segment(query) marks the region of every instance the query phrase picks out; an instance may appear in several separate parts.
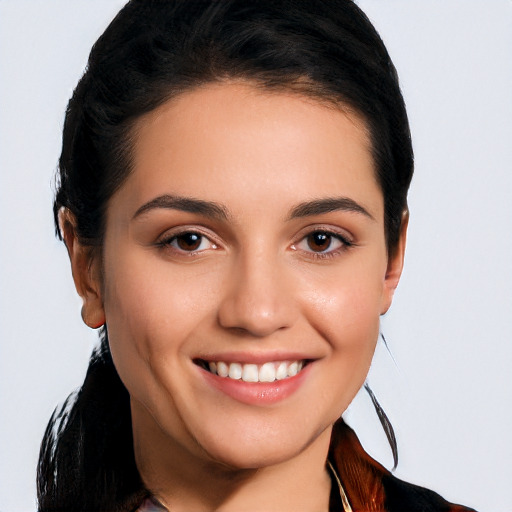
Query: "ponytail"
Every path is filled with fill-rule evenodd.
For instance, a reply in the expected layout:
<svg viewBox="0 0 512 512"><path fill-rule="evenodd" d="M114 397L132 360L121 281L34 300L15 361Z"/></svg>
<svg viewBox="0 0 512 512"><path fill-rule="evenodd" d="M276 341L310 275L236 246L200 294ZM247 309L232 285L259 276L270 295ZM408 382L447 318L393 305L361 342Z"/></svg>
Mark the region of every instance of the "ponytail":
<svg viewBox="0 0 512 512"><path fill-rule="evenodd" d="M96 511L127 512L135 510L149 493L143 486L135 464L134 456L129 395L121 381L114 366L110 352L105 328L103 328L100 345L93 351L83 385L78 391L68 397L64 404L55 410L46 429L41 446L37 473L38 512L92 512Z"/></svg>

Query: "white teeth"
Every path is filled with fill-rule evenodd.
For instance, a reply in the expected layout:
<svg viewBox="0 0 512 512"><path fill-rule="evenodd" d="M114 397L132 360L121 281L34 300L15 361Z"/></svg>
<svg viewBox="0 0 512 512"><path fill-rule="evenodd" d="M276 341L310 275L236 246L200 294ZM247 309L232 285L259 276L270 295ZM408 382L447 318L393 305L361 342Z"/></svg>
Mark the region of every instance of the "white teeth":
<svg viewBox="0 0 512 512"><path fill-rule="evenodd" d="M275 366L273 363L269 362L262 365L259 371L259 381L262 382L273 382L276 378L276 373Z"/></svg>
<svg viewBox="0 0 512 512"><path fill-rule="evenodd" d="M242 380L246 382L258 382L258 369L257 365L253 364L245 364L244 366L243 364L242 375Z"/></svg>
<svg viewBox="0 0 512 512"><path fill-rule="evenodd" d="M287 377L287 366L288 366L286 362L281 362L278 367L276 373L276 379L278 380L282 380Z"/></svg>
<svg viewBox="0 0 512 512"><path fill-rule="evenodd" d="M228 377L235 380L240 380L251 383L260 382L273 382L276 380L282 380L297 375L302 369L304 365L304 361L291 361L269 362L259 365L254 364L228 363L222 361L212 362L207 363L210 372L224 378Z"/></svg>
<svg viewBox="0 0 512 512"><path fill-rule="evenodd" d="M242 365L238 363L231 363L229 366L229 378L236 380L240 380L242 376Z"/></svg>
<svg viewBox="0 0 512 512"><path fill-rule="evenodd" d="M217 374L222 377L228 377L229 373L229 368L227 364L223 362L219 361L221 362L217 362Z"/></svg>
<svg viewBox="0 0 512 512"><path fill-rule="evenodd" d="M290 377L292 377L296 375L298 371L298 363L296 362L292 362L288 367L287 371L287 375Z"/></svg>

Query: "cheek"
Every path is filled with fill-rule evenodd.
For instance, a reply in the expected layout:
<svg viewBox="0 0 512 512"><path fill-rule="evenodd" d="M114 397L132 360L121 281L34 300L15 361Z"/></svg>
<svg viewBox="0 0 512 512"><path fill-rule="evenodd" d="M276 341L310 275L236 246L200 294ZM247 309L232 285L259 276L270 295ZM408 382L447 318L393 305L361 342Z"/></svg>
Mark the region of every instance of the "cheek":
<svg viewBox="0 0 512 512"><path fill-rule="evenodd" d="M350 271L345 272L339 269L332 275L317 276L314 287L310 285L309 291L302 296L302 310L309 326L314 328L313 336L319 336L329 345L328 354L321 363L321 371L322 377L317 395L317 403L320 411L322 404L329 403L327 421L334 421L349 405L365 381L370 367L379 334L380 318L379 314L382 280L377 273L373 273L367 268L365 272L358 273L352 265Z"/></svg>
<svg viewBox="0 0 512 512"><path fill-rule="evenodd" d="M372 360L380 329L380 311L383 286L383 276L385 272L383 264L376 267L355 265L346 270L339 269L331 275L316 281L317 286L311 288L304 298L304 309L307 313L309 323L315 330L330 346L330 359L332 363L327 372L333 389L337 389L337 409L342 412L348 406L366 378Z"/></svg>
<svg viewBox="0 0 512 512"><path fill-rule="evenodd" d="M137 343L144 343L156 350L159 344L179 343L198 322L200 317L210 309L214 286L207 274L187 272L166 262L148 258L143 253L142 257L133 256L115 260L115 264L105 267L105 311L108 325L114 330L123 332Z"/></svg>
<svg viewBox="0 0 512 512"><path fill-rule="evenodd" d="M378 336L380 320L381 301L383 290L383 279L379 272L368 268L359 272L352 267L348 272L340 271L324 276L320 283L317 279L315 288L310 288L304 297L304 308L308 313L309 321L322 336L327 339L335 350L361 350L368 345L373 346Z"/></svg>
<svg viewBox="0 0 512 512"><path fill-rule="evenodd" d="M117 250L115 258L105 257L104 273L105 277L104 304L110 345L116 368L127 388L137 394L141 392L163 384L164 377L178 371L184 345L195 330L212 319L215 284L210 282L214 273L204 274L196 272L193 276L182 269L178 273L168 262L156 261L148 263L147 254L134 254L120 258Z"/></svg>

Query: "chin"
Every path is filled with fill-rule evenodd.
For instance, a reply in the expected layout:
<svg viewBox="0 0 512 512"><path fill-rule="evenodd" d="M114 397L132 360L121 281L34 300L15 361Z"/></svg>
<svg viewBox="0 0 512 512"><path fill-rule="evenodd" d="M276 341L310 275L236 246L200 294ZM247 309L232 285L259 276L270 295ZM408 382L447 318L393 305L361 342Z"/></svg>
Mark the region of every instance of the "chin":
<svg viewBox="0 0 512 512"><path fill-rule="evenodd" d="M210 459L216 463L234 470L255 469L279 465L295 458L303 451L304 447L295 443L290 446L285 446L281 443L256 442L254 441L250 443L229 443L225 446L220 446L213 448L204 448Z"/></svg>
<svg viewBox="0 0 512 512"><path fill-rule="evenodd" d="M314 428L310 425L306 426L297 420L291 425L284 421L277 424L270 422L262 422L252 425L252 428L241 428L234 432L230 429L220 429L208 436L199 436L204 439L196 438L209 459L233 469L254 469L278 465L294 459L306 451L308 446L319 437L326 428ZM218 432L226 432L221 437Z"/></svg>

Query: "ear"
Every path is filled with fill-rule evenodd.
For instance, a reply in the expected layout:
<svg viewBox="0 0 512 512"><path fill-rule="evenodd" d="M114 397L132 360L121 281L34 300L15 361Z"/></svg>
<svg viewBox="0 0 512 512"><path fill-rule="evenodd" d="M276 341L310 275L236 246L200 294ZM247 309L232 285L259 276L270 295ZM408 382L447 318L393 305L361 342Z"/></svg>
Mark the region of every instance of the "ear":
<svg viewBox="0 0 512 512"><path fill-rule="evenodd" d="M407 231L409 217L409 213L407 210L403 212L398 243L393 253L389 257L384 283L381 311L381 316L387 312L391 305L394 293L398 285L403 269L406 243Z"/></svg>
<svg viewBox="0 0 512 512"><path fill-rule="evenodd" d="M66 208L62 208L59 212L59 228L67 249L71 264L73 278L77 292L81 297L83 301L82 312L82 318L85 324L92 328L98 328L105 324L105 315L103 306L101 280L101 264L100 259L96 251L92 247L82 245L77 237L76 228L76 220L73 214Z"/></svg>

